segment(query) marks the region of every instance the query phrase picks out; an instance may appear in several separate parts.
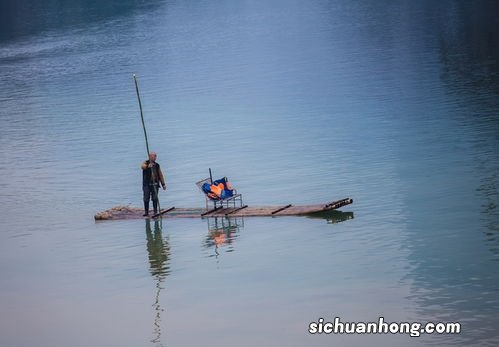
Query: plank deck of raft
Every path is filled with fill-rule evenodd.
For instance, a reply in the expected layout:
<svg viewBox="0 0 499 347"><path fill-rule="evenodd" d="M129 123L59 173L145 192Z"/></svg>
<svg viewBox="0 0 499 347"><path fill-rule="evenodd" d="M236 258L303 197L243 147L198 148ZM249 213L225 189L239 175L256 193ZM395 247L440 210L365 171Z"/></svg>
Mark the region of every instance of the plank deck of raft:
<svg viewBox="0 0 499 347"><path fill-rule="evenodd" d="M170 207L162 210L160 214L162 218L185 218L230 217L246 217L269 216L293 216L308 215L338 209L354 202L351 198L344 199L324 204L304 205L297 205L295 206L291 204L278 206L250 206L223 208L212 210L207 210L204 208L180 208ZM95 220L112 220L135 219L153 218L155 216L143 217L143 209L126 206L117 206L102 212L98 213L94 216Z"/></svg>

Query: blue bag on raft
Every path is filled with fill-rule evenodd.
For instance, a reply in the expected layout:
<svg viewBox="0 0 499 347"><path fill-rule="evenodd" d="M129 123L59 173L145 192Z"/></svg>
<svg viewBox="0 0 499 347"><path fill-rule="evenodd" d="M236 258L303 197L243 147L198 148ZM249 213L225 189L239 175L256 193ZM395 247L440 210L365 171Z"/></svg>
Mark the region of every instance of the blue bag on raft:
<svg viewBox="0 0 499 347"><path fill-rule="evenodd" d="M205 183L202 185L202 189L205 194L208 194L211 190L211 184L209 183Z"/></svg>

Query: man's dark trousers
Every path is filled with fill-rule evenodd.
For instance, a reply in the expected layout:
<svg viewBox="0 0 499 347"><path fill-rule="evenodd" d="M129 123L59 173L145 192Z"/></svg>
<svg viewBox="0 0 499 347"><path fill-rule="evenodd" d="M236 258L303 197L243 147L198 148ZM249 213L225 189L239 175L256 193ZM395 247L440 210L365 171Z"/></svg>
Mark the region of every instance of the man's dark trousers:
<svg viewBox="0 0 499 347"><path fill-rule="evenodd" d="M153 203L154 212L155 214L159 211L157 211L158 205L158 191L159 187L156 183L156 185L149 184L151 185L143 185L143 191L144 209L147 214L149 210L149 200L152 199Z"/></svg>

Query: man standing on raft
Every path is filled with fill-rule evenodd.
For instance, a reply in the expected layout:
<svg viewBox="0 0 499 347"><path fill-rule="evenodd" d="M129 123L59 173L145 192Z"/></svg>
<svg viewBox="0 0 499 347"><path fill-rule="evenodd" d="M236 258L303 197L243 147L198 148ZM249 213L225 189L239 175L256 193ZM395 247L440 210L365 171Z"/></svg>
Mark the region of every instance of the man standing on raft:
<svg viewBox="0 0 499 347"><path fill-rule="evenodd" d="M142 171L143 175L143 188L144 210L144 216L149 216L149 202L151 198L153 202L154 214L158 214L158 196L159 182L164 190L166 190L166 186L162 172L159 163L156 162L157 155L154 151L149 154L149 160L144 161L141 166Z"/></svg>

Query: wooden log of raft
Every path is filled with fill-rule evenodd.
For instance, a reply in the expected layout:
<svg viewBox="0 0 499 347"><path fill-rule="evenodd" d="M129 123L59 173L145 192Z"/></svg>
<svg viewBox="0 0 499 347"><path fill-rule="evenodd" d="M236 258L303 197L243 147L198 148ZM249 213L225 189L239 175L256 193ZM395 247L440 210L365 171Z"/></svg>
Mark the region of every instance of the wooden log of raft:
<svg viewBox="0 0 499 347"><path fill-rule="evenodd" d="M155 218L163 215L175 209L175 207L170 207L170 208L163 210L161 210L161 211L157 213L152 215L152 218Z"/></svg>
<svg viewBox="0 0 499 347"><path fill-rule="evenodd" d="M324 205L323 209L324 211L332 209L336 209L349 204L353 203L353 201L351 198L347 198L345 199L344 199L332 202L325 205Z"/></svg>
<svg viewBox="0 0 499 347"><path fill-rule="evenodd" d="M272 215L276 215L275 214L280 212L292 206L292 204L288 204L288 205L282 207L275 210L271 212Z"/></svg>
<svg viewBox="0 0 499 347"><path fill-rule="evenodd" d="M248 207L248 205L244 205L244 206L237 208L236 208L229 212L225 213L225 216L227 216L235 213L239 211Z"/></svg>
<svg viewBox="0 0 499 347"><path fill-rule="evenodd" d="M165 210L159 214L163 213L162 218L191 218L229 217L286 216L292 216L309 215L326 211L334 210L354 202L351 198L339 200L324 204L304 205L294 205L278 206L249 206L242 208L237 207L221 208L214 210L206 210L206 208L180 208L168 209L167 214ZM146 219L154 217L142 217L143 209L127 206L117 206L99 213L94 216L95 220L111 220L134 219Z"/></svg>
<svg viewBox="0 0 499 347"><path fill-rule="evenodd" d="M216 207L212 209L206 211L201 214L201 217L203 217L213 213L216 211L217 211L223 208L221 205L220 207Z"/></svg>

